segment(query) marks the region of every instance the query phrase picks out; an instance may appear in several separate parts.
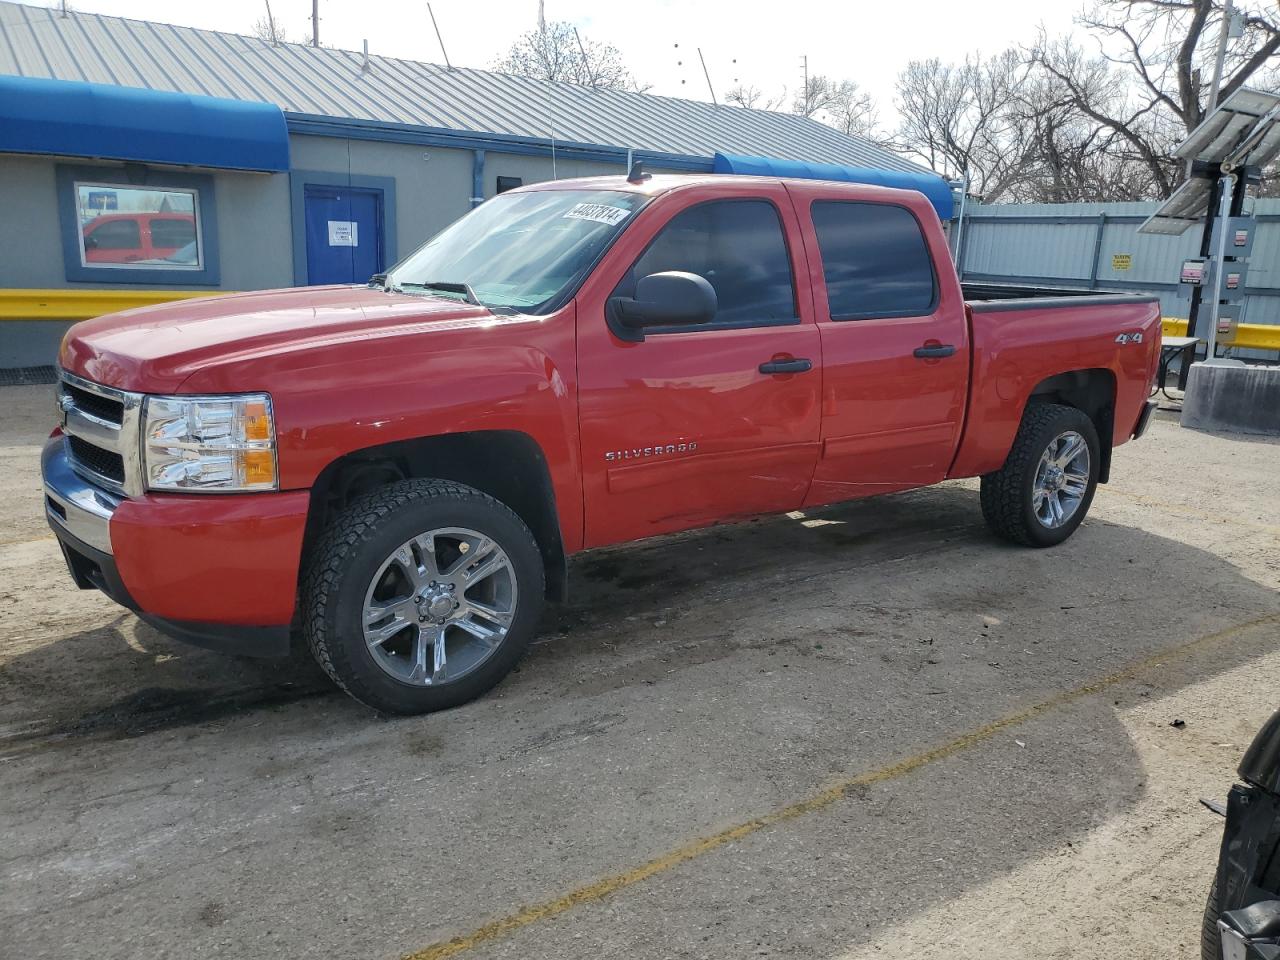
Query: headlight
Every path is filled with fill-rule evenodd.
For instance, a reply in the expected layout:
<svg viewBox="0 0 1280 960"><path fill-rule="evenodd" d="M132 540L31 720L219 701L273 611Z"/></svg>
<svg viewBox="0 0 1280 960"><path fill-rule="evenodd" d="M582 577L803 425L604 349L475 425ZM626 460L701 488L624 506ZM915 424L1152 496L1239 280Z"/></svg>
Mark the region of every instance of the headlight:
<svg viewBox="0 0 1280 960"><path fill-rule="evenodd" d="M278 487L274 425L270 398L265 393L227 396L180 397L154 396L146 397L143 439L143 456L146 487L152 490L214 492L272 490Z"/></svg>

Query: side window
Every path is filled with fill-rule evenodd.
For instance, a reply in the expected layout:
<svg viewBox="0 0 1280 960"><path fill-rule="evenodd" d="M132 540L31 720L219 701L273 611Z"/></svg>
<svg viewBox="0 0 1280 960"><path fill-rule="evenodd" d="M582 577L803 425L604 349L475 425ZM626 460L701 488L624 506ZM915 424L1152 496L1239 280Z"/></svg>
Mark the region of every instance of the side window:
<svg viewBox="0 0 1280 960"><path fill-rule="evenodd" d="M199 248L198 191L189 188L78 182L73 184L76 215L81 227L79 242L81 267L95 272L105 280L110 270L203 270ZM145 253L142 232L144 224L149 228L151 236L150 252L145 260L141 259ZM171 256L180 250L185 251L182 257Z"/></svg>
<svg viewBox="0 0 1280 960"><path fill-rule="evenodd" d="M613 293L617 296L633 296L637 280L650 274L668 271L683 271L697 274L710 281L716 292L719 305L714 324L791 323L798 319L791 263L779 214L772 203L762 200L722 200L696 205L676 215L654 239Z"/></svg>
<svg viewBox="0 0 1280 960"><path fill-rule="evenodd" d="M936 282L931 259L918 221L907 208L886 204L836 201L817 201L812 204L811 213L819 244L831 317L834 321L900 316L921 316L932 312L936 299Z"/></svg>
<svg viewBox="0 0 1280 960"><path fill-rule="evenodd" d="M139 225L136 219L107 220L91 230L86 236L86 244L90 249L113 250L136 250L142 248Z"/></svg>
<svg viewBox="0 0 1280 960"><path fill-rule="evenodd" d="M194 217L168 219L155 218L151 220L152 248L180 248L196 241L195 223Z"/></svg>
<svg viewBox="0 0 1280 960"><path fill-rule="evenodd" d="M145 169L131 173L107 167L80 167L58 164L55 168L60 235L64 273L67 281L103 284L123 283L182 284L218 286L220 282L218 239L214 180L210 175Z"/></svg>

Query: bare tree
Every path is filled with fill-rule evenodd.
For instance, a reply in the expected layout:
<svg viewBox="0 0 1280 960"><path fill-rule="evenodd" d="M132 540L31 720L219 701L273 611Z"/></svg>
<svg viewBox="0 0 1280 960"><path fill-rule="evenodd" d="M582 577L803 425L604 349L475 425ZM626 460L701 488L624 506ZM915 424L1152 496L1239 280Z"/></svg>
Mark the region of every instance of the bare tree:
<svg viewBox="0 0 1280 960"><path fill-rule="evenodd" d="M1011 186L1008 199L1023 202L1121 201L1152 195L1155 188L1146 164L1133 157L1117 134L1078 111L1054 80L1037 71L1023 78L1009 114L1027 142L1023 175Z"/></svg>
<svg viewBox="0 0 1280 960"><path fill-rule="evenodd" d="M836 106L842 97L851 98L855 96L858 89L856 84L850 81L836 81L824 75L812 75L807 77L805 82L795 93L791 107L791 112L805 117L813 117Z"/></svg>
<svg viewBox="0 0 1280 960"><path fill-rule="evenodd" d="M836 80L824 75L812 75L793 96L790 112L822 122L848 135L855 135L881 144L888 138L880 131L878 108L870 94L862 90L856 82L848 80ZM785 98L785 94L775 103L781 103Z"/></svg>
<svg viewBox="0 0 1280 960"><path fill-rule="evenodd" d="M1167 196L1181 180L1185 169L1169 157L1177 142L1204 119L1214 48L1222 21L1222 5L1214 0L1098 0L1077 20L1096 40L1098 53L1090 54L1069 39L1048 40L1043 34L1028 54L1033 63L1060 86L1066 100L1100 127L1114 134L1114 147L1130 160L1145 164L1154 196ZM1280 49L1280 20L1274 12L1244 11L1244 34L1230 43L1219 96L1224 99L1246 82L1272 89L1278 84L1274 56Z"/></svg>
<svg viewBox="0 0 1280 960"><path fill-rule="evenodd" d="M266 13L254 23L251 29L252 35L266 42L276 45L289 42L285 29L279 19L274 16L270 6L269 0L265 3Z"/></svg>
<svg viewBox="0 0 1280 960"><path fill-rule="evenodd" d="M911 62L898 78L898 108L901 119L896 141L902 151L917 158L950 178L969 174L972 190L992 202L1002 198L1027 176L1033 160L1033 136L1023 120L1022 88L1027 71L1017 52L1010 50L985 60L972 55L956 65L934 59Z"/></svg>
<svg viewBox="0 0 1280 960"><path fill-rule="evenodd" d="M757 86L740 84L728 90L724 97L726 103L749 109L757 109L769 111L775 110L785 99L785 90L780 97L767 97Z"/></svg>
<svg viewBox="0 0 1280 960"><path fill-rule="evenodd" d="M843 81L836 85L824 109L822 120L847 135L854 135L879 143L886 143L888 138L880 131L878 106L870 94L851 81Z"/></svg>
<svg viewBox="0 0 1280 960"><path fill-rule="evenodd" d="M494 64L494 69L502 72L541 79L574 83L600 88L643 90L626 66L619 50L613 46L581 37L574 26L567 22L550 22L523 34L515 41L505 56Z"/></svg>

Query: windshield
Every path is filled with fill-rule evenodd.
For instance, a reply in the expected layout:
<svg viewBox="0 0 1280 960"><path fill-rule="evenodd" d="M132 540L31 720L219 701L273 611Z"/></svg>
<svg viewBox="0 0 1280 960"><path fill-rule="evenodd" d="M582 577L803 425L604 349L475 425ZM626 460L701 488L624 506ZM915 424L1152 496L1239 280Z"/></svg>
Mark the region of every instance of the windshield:
<svg viewBox="0 0 1280 960"><path fill-rule="evenodd" d="M535 314L555 303L565 291L572 291L646 198L640 194L603 190L550 190L503 194L490 199L434 237L386 274L387 289L474 300L488 307Z"/></svg>

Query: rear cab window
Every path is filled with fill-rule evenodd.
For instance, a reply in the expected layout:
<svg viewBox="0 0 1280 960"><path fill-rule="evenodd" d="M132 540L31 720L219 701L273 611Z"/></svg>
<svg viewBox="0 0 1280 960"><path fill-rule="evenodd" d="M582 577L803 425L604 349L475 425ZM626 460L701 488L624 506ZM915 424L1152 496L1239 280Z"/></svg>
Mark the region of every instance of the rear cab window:
<svg viewBox="0 0 1280 960"><path fill-rule="evenodd" d="M770 200L745 198L708 201L694 205L675 215L662 229L616 287L612 297L634 297L637 280L651 274L670 271L692 272L706 279L716 291L718 305L716 316L712 323L651 331L674 332L721 327L756 326L799 323L792 264L779 212Z"/></svg>
<svg viewBox="0 0 1280 960"><path fill-rule="evenodd" d="M831 319L836 321L880 318L925 316L933 312L938 300L938 283L920 223L907 208L890 204L853 201L813 201L810 213L818 240Z"/></svg>

